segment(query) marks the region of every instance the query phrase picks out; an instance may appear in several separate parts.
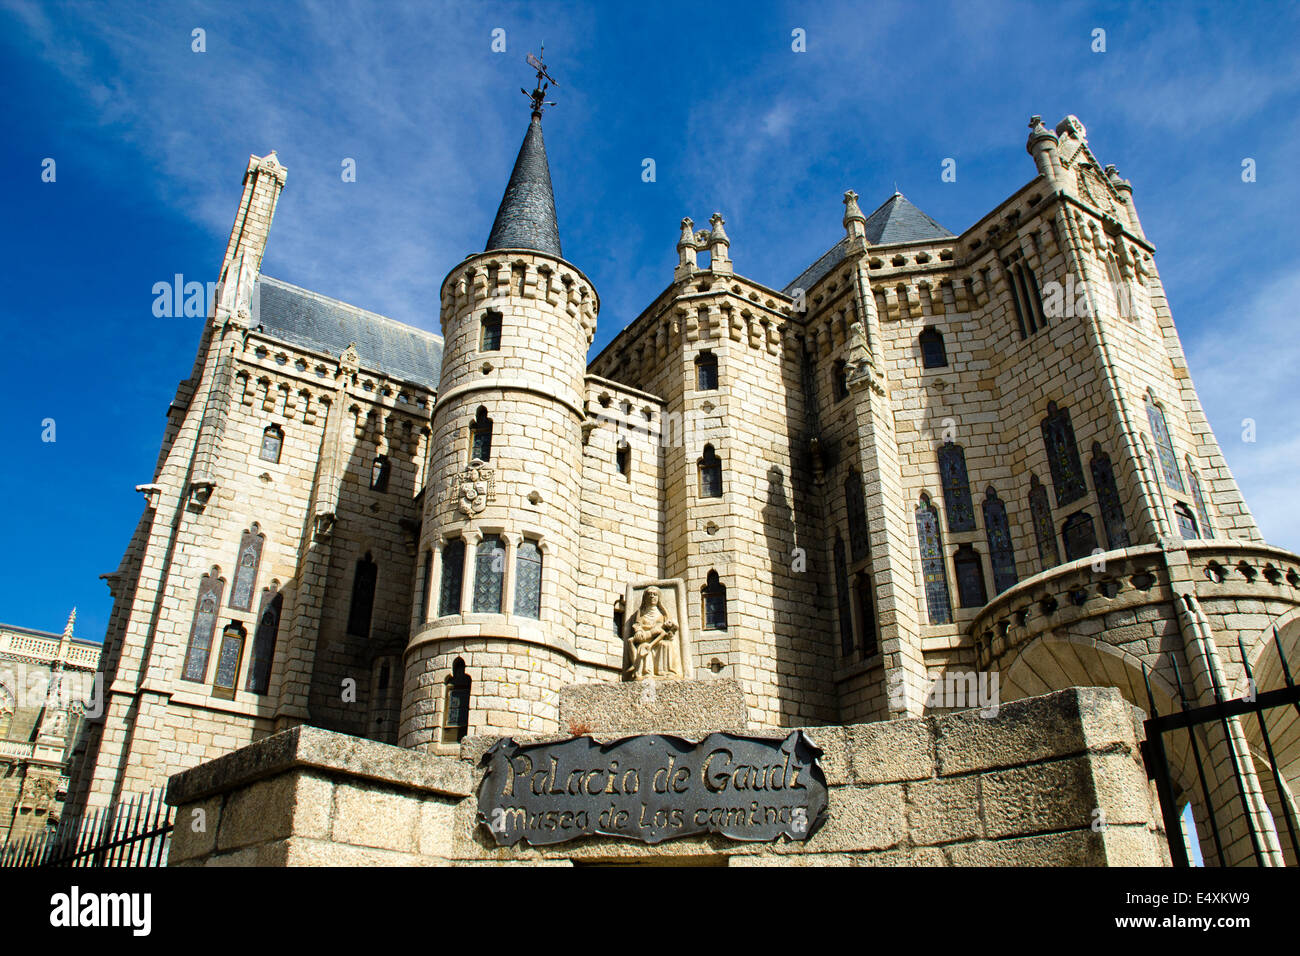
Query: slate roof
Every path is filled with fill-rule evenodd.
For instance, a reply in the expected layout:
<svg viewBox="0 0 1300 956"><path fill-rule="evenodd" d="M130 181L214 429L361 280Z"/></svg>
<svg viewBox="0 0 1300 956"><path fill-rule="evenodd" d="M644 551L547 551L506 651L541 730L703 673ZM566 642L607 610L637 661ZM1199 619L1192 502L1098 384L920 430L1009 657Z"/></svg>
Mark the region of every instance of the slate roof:
<svg viewBox="0 0 1300 956"><path fill-rule="evenodd" d="M562 254L549 169L542 133L540 114L534 113L523 141L484 251L499 249L533 249L562 259Z"/></svg>
<svg viewBox="0 0 1300 956"><path fill-rule="evenodd" d="M257 280L258 310L258 328L277 339L338 357L351 343L355 343L360 366L408 382L435 389L438 384L443 347L441 336L265 276Z"/></svg>
<svg viewBox="0 0 1300 956"><path fill-rule="evenodd" d="M880 245L947 238L955 238L955 235L915 206L900 193L896 193L867 217L865 224L866 239L870 245ZM826 252L783 290L788 296L795 288L810 289L844 259L848 243L847 236Z"/></svg>

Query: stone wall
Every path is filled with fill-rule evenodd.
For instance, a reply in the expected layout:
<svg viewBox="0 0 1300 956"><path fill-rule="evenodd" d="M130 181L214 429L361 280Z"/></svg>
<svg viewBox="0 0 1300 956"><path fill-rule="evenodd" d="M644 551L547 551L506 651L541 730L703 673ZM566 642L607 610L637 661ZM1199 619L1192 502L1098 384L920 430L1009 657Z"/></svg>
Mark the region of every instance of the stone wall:
<svg viewBox="0 0 1300 956"><path fill-rule="evenodd" d="M1137 713L1111 688L1074 688L1008 705L991 718L974 711L929 718L804 729L825 753L821 761L829 788L829 819L805 842L763 844L734 842L717 836L685 838L651 846L621 839L597 838L542 848L499 848L476 819L477 760L496 738L467 738L458 757L425 754L305 727L290 730L171 778L167 800L179 808L168 865L552 865L656 862L725 865L1167 865L1168 857L1157 807L1139 755Z"/></svg>

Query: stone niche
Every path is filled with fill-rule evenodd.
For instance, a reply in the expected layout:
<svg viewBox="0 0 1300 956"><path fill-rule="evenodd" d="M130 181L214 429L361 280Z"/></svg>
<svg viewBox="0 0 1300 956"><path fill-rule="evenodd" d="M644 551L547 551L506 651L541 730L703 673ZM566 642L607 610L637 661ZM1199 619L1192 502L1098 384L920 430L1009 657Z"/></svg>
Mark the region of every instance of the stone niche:
<svg viewBox="0 0 1300 956"><path fill-rule="evenodd" d="M171 866L248 865L569 865L577 863L662 863L711 865L1168 866L1169 857L1157 801L1140 757L1141 715L1112 688L1075 688L1004 704L992 718L975 711L857 725L800 728L821 751L828 801L827 821L804 841L740 842L714 833L648 844L624 838L592 837L550 846L499 846L478 819L477 791L484 774L479 760L501 738L467 737L457 758L409 750L308 727L293 728L170 778L166 799L178 809L169 858ZM784 738L795 728L748 731L752 736ZM518 738L519 743L565 740L568 736ZM592 733L603 744L624 735Z"/></svg>

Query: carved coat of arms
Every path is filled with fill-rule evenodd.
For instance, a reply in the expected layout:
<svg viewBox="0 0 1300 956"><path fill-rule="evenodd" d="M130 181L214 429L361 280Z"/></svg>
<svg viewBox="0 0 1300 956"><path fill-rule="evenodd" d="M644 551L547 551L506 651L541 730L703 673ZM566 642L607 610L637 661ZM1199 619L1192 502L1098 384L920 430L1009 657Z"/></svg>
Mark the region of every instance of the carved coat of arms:
<svg viewBox="0 0 1300 956"><path fill-rule="evenodd" d="M478 459L474 459L466 470L455 476L450 483L450 490L458 499L458 509L467 516L476 515L483 511L487 503L495 499L495 485L494 470Z"/></svg>

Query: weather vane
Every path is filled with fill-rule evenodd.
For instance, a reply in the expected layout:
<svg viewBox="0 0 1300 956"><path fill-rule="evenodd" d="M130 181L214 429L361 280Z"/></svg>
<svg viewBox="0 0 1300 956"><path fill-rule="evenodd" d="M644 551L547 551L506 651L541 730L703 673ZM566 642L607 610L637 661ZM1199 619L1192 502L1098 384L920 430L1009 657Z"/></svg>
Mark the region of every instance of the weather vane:
<svg viewBox="0 0 1300 956"><path fill-rule="evenodd" d="M540 115L544 107L557 105L552 101L545 101L546 91L551 84L558 87L559 83L550 76L543 61L544 55L544 46L541 46L541 56L535 56L529 52L526 57L526 62L537 70L537 84L531 94L521 87L521 92L531 98L533 114Z"/></svg>

